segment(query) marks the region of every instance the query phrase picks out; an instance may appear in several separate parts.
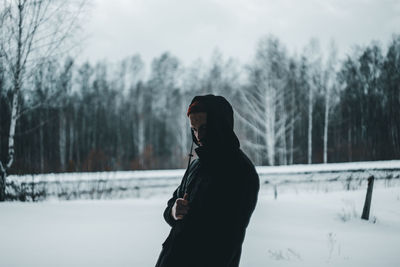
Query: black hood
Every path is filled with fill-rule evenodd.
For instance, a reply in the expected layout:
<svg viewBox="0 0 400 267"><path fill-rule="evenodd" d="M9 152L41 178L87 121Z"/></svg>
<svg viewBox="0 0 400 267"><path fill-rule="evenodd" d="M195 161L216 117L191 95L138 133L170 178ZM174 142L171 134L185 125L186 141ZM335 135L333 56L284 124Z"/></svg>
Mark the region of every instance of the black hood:
<svg viewBox="0 0 400 267"><path fill-rule="evenodd" d="M196 101L200 102L205 107L207 115L207 130L205 138L205 143L204 147L214 150L237 150L240 146L239 140L234 132L234 123L233 110L231 105L224 97L211 95L198 96L194 97L190 104ZM196 139L192 131L192 138L194 142L199 146Z"/></svg>

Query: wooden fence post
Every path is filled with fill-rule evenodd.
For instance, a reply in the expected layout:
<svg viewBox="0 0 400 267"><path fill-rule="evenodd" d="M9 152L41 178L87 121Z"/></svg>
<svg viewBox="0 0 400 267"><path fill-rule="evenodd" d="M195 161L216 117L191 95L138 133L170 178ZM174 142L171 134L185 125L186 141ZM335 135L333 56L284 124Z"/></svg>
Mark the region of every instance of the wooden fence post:
<svg viewBox="0 0 400 267"><path fill-rule="evenodd" d="M35 200L35 188L34 179L34 175L30 175L32 176L31 189L31 194L32 202L35 202L36 198Z"/></svg>
<svg viewBox="0 0 400 267"><path fill-rule="evenodd" d="M363 211L361 218L365 220L369 220L370 209L371 203L372 194L374 181L374 176L370 176L368 179L368 187L365 201Z"/></svg>

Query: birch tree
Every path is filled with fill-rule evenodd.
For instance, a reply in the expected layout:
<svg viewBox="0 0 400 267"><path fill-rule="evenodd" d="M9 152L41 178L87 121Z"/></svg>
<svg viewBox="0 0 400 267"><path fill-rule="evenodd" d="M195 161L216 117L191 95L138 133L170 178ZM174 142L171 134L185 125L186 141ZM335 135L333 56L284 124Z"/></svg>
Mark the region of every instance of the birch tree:
<svg viewBox="0 0 400 267"><path fill-rule="evenodd" d="M71 91L72 73L73 59L67 59L67 60L61 73L60 73L57 91L60 92L61 96L58 103L60 108L59 117L59 148L60 170L65 172L67 164L67 134L68 136L67 122L68 116L66 108L69 103L69 95ZM73 143L72 135L69 135L69 142ZM73 131L73 127L71 125L69 130ZM70 121L70 125L72 124Z"/></svg>
<svg viewBox="0 0 400 267"><path fill-rule="evenodd" d="M61 51L71 48L71 44L67 46L67 40L71 40L71 36L77 28L77 19L81 13L84 3L82 2L75 6L76 2L56 0L4 0L0 11L1 17L1 36L0 51L5 63L7 72L11 80L10 90L12 97L10 121L8 140L8 148L7 159L0 159L0 201L5 201L5 189L7 173L14 161L15 157L15 151L14 140L17 121L21 114L19 108L19 99L23 96L24 86L24 82L32 76L39 62L43 62L43 59L50 60L55 56L59 56Z"/></svg>
<svg viewBox="0 0 400 267"><path fill-rule="evenodd" d="M294 137L295 123L298 117L298 110L296 104L296 100L298 88L298 72L299 72L297 64L295 60L291 59L289 63L288 76L288 81L289 93L288 97L289 103L287 111L289 112L289 130L288 128L289 134L289 152L288 150L289 155L288 164L291 165L294 163L294 152L295 148L294 143Z"/></svg>
<svg viewBox="0 0 400 267"><path fill-rule="evenodd" d="M134 149L135 154L139 160L139 168L144 168L145 133L145 122L146 118L145 101L145 94L144 90L146 89L143 85L144 67L144 63L139 54L131 57L125 61L126 67L126 77L124 78L128 87L129 85L129 108L130 112L129 116L133 115L133 119L131 120L132 138L132 142Z"/></svg>
<svg viewBox="0 0 400 267"><path fill-rule="evenodd" d="M284 105L284 98L286 81L287 61L284 49L276 38L270 36L259 41L255 62L249 67L250 75L250 85L242 93L243 107L238 110L237 115L241 123L245 125L252 134L252 140L244 140L244 146L256 152L256 157L262 161L266 160L268 165L275 165L277 153L283 154L286 159L286 133L288 128L286 111ZM282 164L282 157L279 157ZM263 155L267 154L266 159Z"/></svg>
<svg viewBox="0 0 400 267"><path fill-rule="evenodd" d="M324 73L324 79L325 95L324 93L325 101L324 127L323 150L323 163L328 163L328 140L329 120L329 116L331 108L331 100L332 96L335 91L335 86L337 54L337 49L335 43L332 42L330 45L330 53Z"/></svg>
<svg viewBox="0 0 400 267"><path fill-rule="evenodd" d="M313 124L313 114L314 96L315 92L319 89L321 81L321 57L320 52L319 43L316 39L312 39L309 44L305 49L305 56L304 58L308 64L309 68L309 78L308 76L309 81L308 86L308 144L307 163L310 164L312 163L312 151L313 145L312 147Z"/></svg>

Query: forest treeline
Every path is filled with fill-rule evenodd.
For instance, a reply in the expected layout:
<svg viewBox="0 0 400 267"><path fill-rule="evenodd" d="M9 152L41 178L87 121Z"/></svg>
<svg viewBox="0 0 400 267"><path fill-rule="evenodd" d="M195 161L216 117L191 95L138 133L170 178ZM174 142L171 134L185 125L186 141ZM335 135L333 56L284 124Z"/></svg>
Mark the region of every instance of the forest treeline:
<svg viewBox="0 0 400 267"><path fill-rule="evenodd" d="M79 59L70 58L48 61L38 64L34 73L25 80L23 91L19 97L19 116L15 132L15 160L8 173L31 173L180 168L185 166L191 142L190 131L186 111L191 99L196 95L210 93L225 96L233 105L235 112L235 127L243 149L257 165L281 165L288 164L400 159L400 36L396 36L384 47L376 41L365 47L354 48L352 53L339 60L334 45L322 50L314 39L300 54L290 54L282 43L275 36L267 36L259 40L253 60L244 66L234 59L224 59L221 53L215 52L208 63L200 59L189 66L184 66L177 57L167 52L154 59L148 69L138 54L116 63L101 62L78 64ZM8 155L8 140L11 110L10 77L6 74L4 61L0 57L0 155L4 162Z"/></svg>

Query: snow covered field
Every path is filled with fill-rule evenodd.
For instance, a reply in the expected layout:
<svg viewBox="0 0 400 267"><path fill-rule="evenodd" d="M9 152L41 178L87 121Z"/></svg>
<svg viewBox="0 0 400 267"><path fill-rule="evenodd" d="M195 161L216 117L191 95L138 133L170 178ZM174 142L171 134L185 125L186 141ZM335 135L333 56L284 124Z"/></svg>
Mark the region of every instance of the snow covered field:
<svg viewBox="0 0 400 267"><path fill-rule="evenodd" d="M258 204L249 226L243 248L241 266L250 267L275 266L342 266L357 267L380 266L391 267L400 266L400 187L397 182L389 187L383 182L376 182L373 194L370 221L364 221L360 219L366 192L365 187L352 191L294 190L287 190L279 194L276 201L269 190L261 191ZM162 214L168 195L161 195L149 198L138 198L121 200L51 201L35 203L24 203L16 202L0 203L0 266L137 266L141 267L154 266L164 240L170 228L162 219Z"/></svg>

